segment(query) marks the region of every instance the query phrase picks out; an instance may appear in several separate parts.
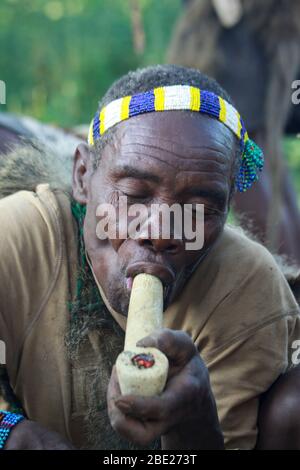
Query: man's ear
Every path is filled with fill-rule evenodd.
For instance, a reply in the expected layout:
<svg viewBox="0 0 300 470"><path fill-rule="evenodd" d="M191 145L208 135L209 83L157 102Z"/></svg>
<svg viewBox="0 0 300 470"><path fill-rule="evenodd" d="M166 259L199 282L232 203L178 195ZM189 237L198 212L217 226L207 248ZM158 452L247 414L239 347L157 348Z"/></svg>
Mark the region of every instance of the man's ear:
<svg viewBox="0 0 300 470"><path fill-rule="evenodd" d="M72 184L73 196L75 200L81 204L86 205L88 198L88 188L90 179L93 172L93 162L92 153L87 143L80 143L77 148L75 152L73 170L72 180Z"/></svg>

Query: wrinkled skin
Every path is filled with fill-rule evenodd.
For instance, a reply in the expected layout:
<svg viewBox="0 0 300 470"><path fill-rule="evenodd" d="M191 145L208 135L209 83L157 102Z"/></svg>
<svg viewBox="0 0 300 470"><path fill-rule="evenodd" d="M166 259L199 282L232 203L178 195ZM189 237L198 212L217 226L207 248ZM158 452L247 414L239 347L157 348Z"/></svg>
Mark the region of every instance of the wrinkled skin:
<svg viewBox="0 0 300 470"><path fill-rule="evenodd" d="M91 159L92 155L87 146L80 145L77 151L73 179L74 197L88 208L84 227L85 245L97 279L102 287L111 306L122 315L127 315L130 291L126 283L126 276L134 277L140 271L158 276L169 288L165 303L165 309L182 290L187 279L220 235L223 229L229 205L236 142L231 132L219 122L205 116L185 113L164 112L140 116L119 124L113 140L104 149L99 167L94 171ZM208 372L190 337L180 331L163 330L147 340L147 344L154 344L166 354L171 364L169 378L163 395L154 399L148 398L121 397L117 377L113 370L107 396L110 421L115 430L130 441L144 445L161 436L163 448L187 448L202 449L223 448L223 439L218 420L214 398L210 386ZM155 239L151 237L101 240L96 235L97 218L95 214L99 203L110 203L117 209L121 195L128 195L129 203L158 204L165 203L170 206L174 203L196 203L205 205L204 245L201 250L186 251L184 241L171 237L167 239ZM119 217L118 222L121 226L125 222Z"/></svg>
<svg viewBox="0 0 300 470"><path fill-rule="evenodd" d="M138 273L133 264L140 263L139 271L157 275L171 290L166 306L180 293L189 273L196 268L201 258L211 247L222 231L228 210L235 139L232 134L224 125L217 121L202 115L192 116L186 113L172 111L139 116L119 124L114 141L105 147L99 167L94 171L88 147L83 144L78 147L74 171L73 192L77 201L87 205L87 213L84 228L85 244L97 278L113 308L123 315L127 315L130 292L126 287L126 274L128 270L132 276ZM205 243L203 249L196 251L185 251L184 243L177 239L131 239L99 240L96 234L97 221L96 210L100 203L110 203L117 209L120 196L128 196L128 204L134 203L153 204L194 203L205 204ZM123 226L125 221L119 220L119 224Z"/></svg>

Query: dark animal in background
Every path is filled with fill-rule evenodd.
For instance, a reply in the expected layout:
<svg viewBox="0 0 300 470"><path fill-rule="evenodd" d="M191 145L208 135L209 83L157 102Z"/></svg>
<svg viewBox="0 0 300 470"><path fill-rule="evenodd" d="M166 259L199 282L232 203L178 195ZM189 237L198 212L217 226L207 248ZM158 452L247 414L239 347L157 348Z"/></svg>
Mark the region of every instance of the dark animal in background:
<svg viewBox="0 0 300 470"><path fill-rule="evenodd" d="M189 0L186 4L186 8L175 29L168 53L168 62L198 68L203 72L215 77L231 95L238 109L244 117L249 133L264 150L266 157L265 169L257 185L246 195L235 195L235 210L240 219L241 224L256 235L273 252L285 255L292 262L300 266L300 215L297 205L296 194L293 188L282 150L282 140L292 108L291 96L292 92L291 85L300 69L300 4L298 0L235 0L243 12L238 22L230 27L224 26L216 1L206 0ZM299 133L297 126L299 110L296 111L293 122L289 124L288 128Z"/></svg>

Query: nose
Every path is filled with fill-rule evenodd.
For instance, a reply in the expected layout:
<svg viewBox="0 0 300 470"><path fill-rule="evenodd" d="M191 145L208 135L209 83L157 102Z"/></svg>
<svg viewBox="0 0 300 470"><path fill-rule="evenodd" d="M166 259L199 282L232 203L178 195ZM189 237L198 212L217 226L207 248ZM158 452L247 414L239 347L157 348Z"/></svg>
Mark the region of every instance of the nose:
<svg viewBox="0 0 300 470"><path fill-rule="evenodd" d="M179 253L182 249L183 245L182 240L178 239L165 239L159 238L155 239L147 238L138 238L137 242L141 246L149 249L154 252L165 252L174 255Z"/></svg>

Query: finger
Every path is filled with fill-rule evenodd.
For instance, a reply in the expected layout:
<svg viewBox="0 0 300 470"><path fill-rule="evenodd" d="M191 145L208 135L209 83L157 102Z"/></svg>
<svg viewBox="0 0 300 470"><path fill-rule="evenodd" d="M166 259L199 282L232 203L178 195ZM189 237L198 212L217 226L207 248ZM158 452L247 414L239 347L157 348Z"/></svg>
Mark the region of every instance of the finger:
<svg viewBox="0 0 300 470"><path fill-rule="evenodd" d="M130 395L124 395L119 399L115 401L115 405L125 413L129 415L137 418L142 421L152 420L153 421L158 421L165 420L168 416L172 408L172 402L168 397L166 393L164 397L142 397Z"/></svg>
<svg viewBox="0 0 300 470"><path fill-rule="evenodd" d="M111 420L111 424L113 428L117 432L124 438L139 445L143 446L147 445L162 434L161 429L160 423L154 422L143 422L133 417L124 415L119 409L118 412L114 413Z"/></svg>
<svg viewBox="0 0 300 470"><path fill-rule="evenodd" d="M141 446L145 446L161 435L161 427L160 423L154 422L148 422L142 421L132 416L128 415L116 406L115 402L112 402L110 408L109 413L109 417L112 428L121 436L127 440L132 442Z"/></svg>
<svg viewBox="0 0 300 470"><path fill-rule="evenodd" d="M164 433L177 423L182 414L182 403L184 400L185 391L176 384L177 380L172 385L172 378L170 382L171 386L164 391L161 396L151 397L141 397L129 395L125 395L115 401L115 404L125 415L133 417L144 422L160 423L160 430Z"/></svg>
<svg viewBox="0 0 300 470"><path fill-rule="evenodd" d="M111 425L115 431L119 433L122 437L130 439L131 435L126 431L126 427L124 423L125 415L123 411L116 406L116 401L121 398L121 393L119 385L116 371L116 367L114 365L112 372L109 383L107 393L107 402L108 414L110 421ZM136 423L128 417L127 421L128 425L131 430L133 435L136 433L141 432L141 430L137 428Z"/></svg>
<svg viewBox="0 0 300 470"><path fill-rule="evenodd" d="M134 417L142 421L152 420L157 421L163 419L163 415L162 408L160 403L158 403L158 399L152 398L154 399L149 398L128 396L124 396L115 402L115 404L121 411L127 415Z"/></svg>
<svg viewBox="0 0 300 470"><path fill-rule="evenodd" d="M143 423L139 423L135 420L127 415L131 405L125 401L122 407L116 406L119 401L123 399L120 388L116 371L116 367L114 365L108 387L107 394L108 412L111 423L114 429L115 429L120 433L122 433L123 437L128 437L128 431L126 431L127 424L131 428L132 434L139 433L143 432ZM127 423L125 426L124 419L127 418Z"/></svg>
<svg viewBox="0 0 300 470"><path fill-rule="evenodd" d="M168 359L171 367L182 368L194 355L198 354L197 350L191 338L187 333L164 328L153 332L150 336L144 338L137 343L137 346L148 347L155 347L164 353Z"/></svg>

